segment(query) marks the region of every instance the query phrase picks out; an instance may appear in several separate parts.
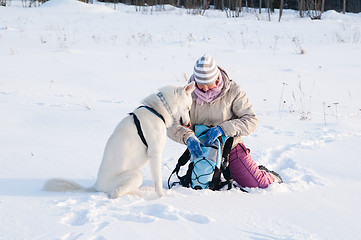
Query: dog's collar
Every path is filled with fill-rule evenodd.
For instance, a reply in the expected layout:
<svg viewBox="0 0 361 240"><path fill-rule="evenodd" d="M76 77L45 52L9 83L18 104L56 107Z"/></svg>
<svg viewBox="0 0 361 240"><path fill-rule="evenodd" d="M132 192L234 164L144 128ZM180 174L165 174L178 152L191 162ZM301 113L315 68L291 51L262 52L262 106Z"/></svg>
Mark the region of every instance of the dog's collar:
<svg viewBox="0 0 361 240"><path fill-rule="evenodd" d="M174 116L170 108L170 107L165 99L164 95L160 92L158 92L157 95L160 99L162 103L166 109L173 119L174 119Z"/></svg>
<svg viewBox="0 0 361 240"><path fill-rule="evenodd" d="M154 109L148 106L139 106L138 109L141 108L145 108L153 113L157 116L165 123L165 121L164 117L160 114Z"/></svg>

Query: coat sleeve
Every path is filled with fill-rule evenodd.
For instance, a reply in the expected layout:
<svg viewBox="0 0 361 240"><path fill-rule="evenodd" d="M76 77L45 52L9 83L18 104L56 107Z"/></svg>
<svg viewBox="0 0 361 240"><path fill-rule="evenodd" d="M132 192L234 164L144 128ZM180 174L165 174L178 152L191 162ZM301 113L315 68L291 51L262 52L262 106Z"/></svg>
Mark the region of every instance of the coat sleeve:
<svg viewBox="0 0 361 240"><path fill-rule="evenodd" d="M186 144L186 141L190 136L194 135L194 131L188 128L182 126L177 123L174 123L171 127L167 129L167 133L168 137L174 141L175 141L182 144Z"/></svg>
<svg viewBox="0 0 361 240"><path fill-rule="evenodd" d="M231 106L233 114L233 118L220 124L220 126L223 130L226 136L238 137L242 136L246 136L254 132L257 126L258 120L250 102L246 94L238 84L235 88L235 97Z"/></svg>

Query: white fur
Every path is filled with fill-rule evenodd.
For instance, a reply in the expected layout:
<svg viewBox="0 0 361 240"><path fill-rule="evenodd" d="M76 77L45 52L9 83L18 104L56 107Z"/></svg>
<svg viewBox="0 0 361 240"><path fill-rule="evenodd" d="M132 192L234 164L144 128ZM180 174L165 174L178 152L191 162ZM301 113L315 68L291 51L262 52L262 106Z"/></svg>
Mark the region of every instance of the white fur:
<svg viewBox="0 0 361 240"><path fill-rule="evenodd" d="M44 190L61 192L70 191L75 191L79 192L90 191L99 191L106 192L111 198L115 198L131 192L135 192L142 183L142 175L141 170L144 165L149 161L153 180L156 192L160 196L164 195L162 184L161 164L162 154L166 141L166 128L171 127L176 120L186 125L190 124L189 112L192 102L191 93L194 89L194 81L184 87L165 87L160 90L172 112L172 117L162 102L156 94L152 94L143 100L144 105L151 107L164 117L165 123L155 114L144 108L136 109L134 112L140 121L143 133L148 144L148 148L144 145L139 136L132 116L125 117L117 126L107 142L101 164L98 173L97 180L92 188L85 188L74 182L62 179L51 179L46 182L44 186Z"/></svg>

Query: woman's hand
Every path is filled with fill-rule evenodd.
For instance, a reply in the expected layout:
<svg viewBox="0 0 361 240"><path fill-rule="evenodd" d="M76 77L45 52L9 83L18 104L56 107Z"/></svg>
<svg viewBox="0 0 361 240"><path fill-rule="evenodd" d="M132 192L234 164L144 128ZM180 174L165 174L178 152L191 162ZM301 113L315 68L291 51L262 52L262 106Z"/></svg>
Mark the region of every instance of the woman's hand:
<svg viewBox="0 0 361 240"><path fill-rule="evenodd" d="M206 134L207 138L204 144L206 145L210 145L213 144L216 139L220 136L225 135L223 129L219 126L215 126L217 127L210 128L207 132Z"/></svg>
<svg viewBox="0 0 361 240"><path fill-rule="evenodd" d="M186 143L189 151L191 155L192 155L197 158L203 155L203 152L201 148L201 144L202 144L197 137L193 136L191 136L187 139Z"/></svg>

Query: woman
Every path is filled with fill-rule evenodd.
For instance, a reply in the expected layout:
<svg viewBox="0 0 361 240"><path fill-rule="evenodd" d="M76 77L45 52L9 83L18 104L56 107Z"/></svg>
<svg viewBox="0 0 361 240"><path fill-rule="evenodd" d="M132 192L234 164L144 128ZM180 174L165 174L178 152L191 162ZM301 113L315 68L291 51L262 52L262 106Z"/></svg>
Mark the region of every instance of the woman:
<svg viewBox="0 0 361 240"><path fill-rule="evenodd" d="M194 71L189 81L196 81L196 88L192 94L193 102L190 112L192 126L202 124L211 127L207 134L207 138L205 144L210 144L214 142L216 138L223 135L234 138L232 149L230 153L230 169L232 178L242 187L254 187L265 188L273 182L282 182L280 176L276 173L256 164L252 159L248 150L242 142L241 137L251 134L256 128L258 120L252 108L251 104L242 88L228 77L227 73L215 63L214 59L207 55L203 55L196 63L194 67ZM191 128L187 128L179 125L174 125L168 131L168 136L175 141L186 144L191 154L199 158L202 153L200 142Z"/></svg>

